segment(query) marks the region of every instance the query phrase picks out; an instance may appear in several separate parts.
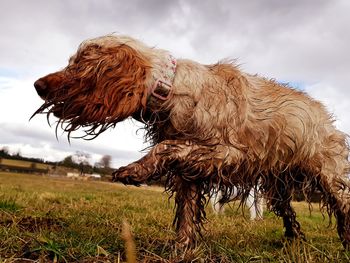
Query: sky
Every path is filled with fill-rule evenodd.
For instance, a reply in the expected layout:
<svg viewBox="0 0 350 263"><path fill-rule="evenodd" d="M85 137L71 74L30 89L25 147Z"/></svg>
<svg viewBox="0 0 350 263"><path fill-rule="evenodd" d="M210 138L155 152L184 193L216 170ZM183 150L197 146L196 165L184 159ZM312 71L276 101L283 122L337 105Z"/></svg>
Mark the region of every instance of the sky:
<svg viewBox="0 0 350 263"><path fill-rule="evenodd" d="M210 64L226 58L235 59L243 71L288 83L292 86L304 91L327 106L328 110L334 114L337 127L350 135L349 107L350 103L350 51L350 0L296 0L292 1L266 0L235 1L231 0L196 0L192 1L172 0L130 0L126 1L100 0L21 0L0 0L0 148L6 146L13 153L19 152L24 156L35 157L50 161L58 161L78 151L89 153L92 164L107 154L112 156L112 167L118 167L138 159L145 153L144 149L142 125L136 121L128 120L107 131L92 142L74 138L69 144L66 135L59 131L57 140L55 134L54 119L50 120L54 126L49 126L44 115L38 116L29 121L30 116L42 103L32 86L36 79L65 67L70 56L74 54L80 42L86 39L113 33L129 35L142 41L148 45L168 50L176 57L192 59L201 63Z"/></svg>

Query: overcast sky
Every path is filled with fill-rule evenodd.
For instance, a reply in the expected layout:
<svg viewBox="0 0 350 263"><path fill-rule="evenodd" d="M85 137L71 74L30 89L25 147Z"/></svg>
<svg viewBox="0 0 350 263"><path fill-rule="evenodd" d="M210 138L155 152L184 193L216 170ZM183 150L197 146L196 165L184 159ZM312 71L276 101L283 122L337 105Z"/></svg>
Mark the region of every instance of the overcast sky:
<svg viewBox="0 0 350 263"><path fill-rule="evenodd" d="M133 0L124 1L100 0L33 0L29 1L9 0L0 0L0 147L7 146L13 152L20 150L22 155L42 158L46 160L57 161L77 151L83 151L91 154L91 163L95 162L105 154L111 155L115 168L143 156L140 152L144 147L142 131L135 133L140 126L134 121L127 121L102 135L94 141L73 140L69 146L66 135L60 135L56 141L54 128L47 125L45 116L38 116L29 122L29 117L42 104L33 87L33 82L40 77L63 68L82 40L115 32L129 35L139 39L147 44L171 51L175 57L188 58L204 63L214 63L224 58L233 58L238 60L242 70L289 83L295 87L305 91L315 98L325 103L330 111L337 117L336 125L342 130L350 134L349 108L350 104L350 18L350 0L299 0L289 1L273 0L211 1L199 0L195 1Z"/></svg>

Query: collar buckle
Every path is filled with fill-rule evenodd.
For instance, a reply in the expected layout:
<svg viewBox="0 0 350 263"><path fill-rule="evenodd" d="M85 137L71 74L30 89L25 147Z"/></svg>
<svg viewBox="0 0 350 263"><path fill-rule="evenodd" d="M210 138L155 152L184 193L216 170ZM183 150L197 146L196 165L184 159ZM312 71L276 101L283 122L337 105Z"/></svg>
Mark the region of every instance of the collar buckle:
<svg viewBox="0 0 350 263"><path fill-rule="evenodd" d="M150 93L151 94L155 97L163 101L165 101L171 98L172 94L172 85L168 82L158 79L151 88Z"/></svg>

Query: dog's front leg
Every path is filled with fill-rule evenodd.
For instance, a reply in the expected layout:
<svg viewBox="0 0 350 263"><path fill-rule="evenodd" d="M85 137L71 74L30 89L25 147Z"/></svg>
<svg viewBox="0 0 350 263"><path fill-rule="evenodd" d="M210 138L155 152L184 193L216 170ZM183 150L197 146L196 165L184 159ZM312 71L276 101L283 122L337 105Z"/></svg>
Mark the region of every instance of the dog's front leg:
<svg viewBox="0 0 350 263"><path fill-rule="evenodd" d="M190 161L193 165L194 169L198 168L199 174L201 170L206 170L208 169L200 166L208 166L206 155L207 157L212 150L210 148L194 144L188 141L168 140L160 143L153 147L149 153L139 160L126 166L120 168L113 172L113 181L117 182L118 181L124 183L124 184L139 185L150 179L154 178L166 173L171 165L175 162L186 164ZM194 174L190 172L189 175L190 177ZM193 178L189 178L191 181Z"/></svg>
<svg viewBox="0 0 350 263"><path fill-rule="evenodd" d="M171 160L176 160L186 155L191 144L188 142L173 140L169 141L165 141L158 144L151 149L149 153L139 160L126 166L120 168L113 172L113 181L118 181L124 183L124 184L139 185L145 182L150 179L154 178L158 178L160 174L165 174L167 170L167 166Z"/></svg>
<svg viewBox="0 0 350 263"><path fill-rule="evenodd" d="M126 166L120 168L113 172L112 177L113 175L112 181L118 181L130 185L135 185L137 186L156 176L157 174L157 170L155 158L152 154L148 154L137 161Z"/></svg>
<svg viewBox="0 0 350 263"><path fill-rule="evenodd" d="M200 184L196 184L192 182L189 182L181 177L182 176L175 176L173 184L173 188L171 191L175 192L175 197L176 213L174 221L174 225L177 233L177 245L182 249L190 249L196 246L197 237L201 235L201 230L203 222L206 216L204 208L205 208L206 201Z"/></svg>
<svg viewBox="0 0 350 263"><path fill-rule="evenodd" d="M154 146L151 151L139 160L126 166L122 167L112 173L113 178L112 181L117 182L121 182L125 184L138 185L144 183L148 180L152 178L157 177L161 174L167 172L164 171L166 162L171 159L175 159L179 157L177 153L174 149L174 146L171 151L171 146L177 145L179 149L183 143L175 140L169 143L169 141L165 141Z"/></svg>

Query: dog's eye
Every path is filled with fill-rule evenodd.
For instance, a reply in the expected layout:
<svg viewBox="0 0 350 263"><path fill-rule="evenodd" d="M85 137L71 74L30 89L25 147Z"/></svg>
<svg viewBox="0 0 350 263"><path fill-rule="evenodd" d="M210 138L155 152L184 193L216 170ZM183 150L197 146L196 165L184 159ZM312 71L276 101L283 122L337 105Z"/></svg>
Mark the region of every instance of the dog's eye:
<svg viewBox="0 0 350 263"><path fill-rule="evenodd" d="M127 97L132 97L134 95L133 92L128 92L127 95Z"/></svg>

